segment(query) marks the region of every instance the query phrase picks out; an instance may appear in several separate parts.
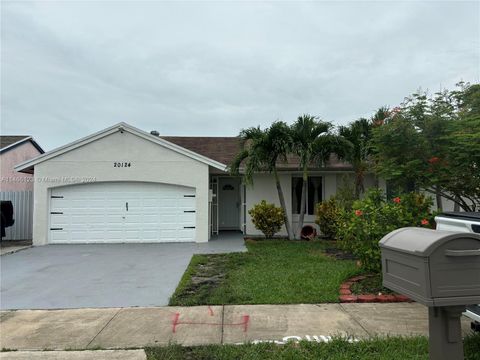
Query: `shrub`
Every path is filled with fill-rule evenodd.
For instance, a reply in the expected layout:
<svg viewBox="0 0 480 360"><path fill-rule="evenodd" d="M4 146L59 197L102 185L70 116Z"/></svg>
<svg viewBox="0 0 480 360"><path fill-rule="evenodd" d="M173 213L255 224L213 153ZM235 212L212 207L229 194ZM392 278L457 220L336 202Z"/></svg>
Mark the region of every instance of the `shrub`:
<svg viewBox="0 0 480 360"><path fill-rule="evenodd" d="M339 225L339 218L341 213L341 209L339 206L335 197L331 197L328 201L324 201L318 204L316 208L316 218L315 222L319 225L320 229L324 236L329 237L327 238L335 239L337 235L337 229Z"/></svg>
<svg viewBox="0 0 480 360"><path fill-rule="evenodd" d="M263 199L259 204L254 205L254 207L248 211L249 214L256 229L260 230L264 234L266 238L270 238L278 232L279 232L281 228L284 223L284 210L280 207L276 207L274 204L268 203Z"/></svg>
<svg viewBox="0 0 480 360"><path fill-rule="evenodd" d="M411 193L395 197L387 202L382 191L377 189L369 189L362 200L355 201L351 211L343 211L339 228L339 243L342 248L351 252L359 258L363 267L366 271L381 272L381 257L378 242L383 236L396 229L409 226L430 227L434 216L430 211L432 200L419 193Z"/></svg>

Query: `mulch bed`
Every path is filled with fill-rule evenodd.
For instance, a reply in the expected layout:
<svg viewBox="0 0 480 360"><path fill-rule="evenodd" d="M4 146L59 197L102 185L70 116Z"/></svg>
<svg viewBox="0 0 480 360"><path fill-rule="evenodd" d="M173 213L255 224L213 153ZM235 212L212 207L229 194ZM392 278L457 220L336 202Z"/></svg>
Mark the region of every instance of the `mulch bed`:
<svg viewBox="0 0 480 360"><path fill-rule="evenodd" d="M341 284L339 291L339 299L341 303L381 303L404 302L411 302L411 299L404 295L392 293L393 294L386 294L380 292L376 294L360 294L356 295L352 293L351 286L366 279L371 275L359 275L351 278Z"/></svg>

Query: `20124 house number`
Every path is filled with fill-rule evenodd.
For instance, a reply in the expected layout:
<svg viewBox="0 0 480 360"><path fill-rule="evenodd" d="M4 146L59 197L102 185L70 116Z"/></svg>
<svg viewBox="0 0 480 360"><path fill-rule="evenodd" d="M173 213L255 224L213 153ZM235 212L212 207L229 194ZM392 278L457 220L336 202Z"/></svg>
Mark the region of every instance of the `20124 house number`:
<svg viewBox="0 0 480 360"><path fill-rule="evenodd" d="M131 167L131 162L114 162L113 165L113 167L119 167L117 168L126 167Z"/></svg>

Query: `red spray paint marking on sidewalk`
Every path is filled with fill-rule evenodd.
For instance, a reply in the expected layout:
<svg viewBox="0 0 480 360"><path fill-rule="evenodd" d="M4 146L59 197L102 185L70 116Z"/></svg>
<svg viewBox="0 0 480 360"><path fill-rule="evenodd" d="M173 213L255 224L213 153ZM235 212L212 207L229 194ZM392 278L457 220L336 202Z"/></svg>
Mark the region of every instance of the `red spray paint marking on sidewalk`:
<svg viewBox="0 0 480 360"><path fill-rule="evenodd" d="M249 315L244 315L243 318L244 332L247 332L249 320Z"/></svg>
<svg viewBox="0 0 480 360"><path fill-rule="evenodd" d="M197 325L218 326L242 326L244 332L247 332L250 317L248 316L250 315L245 315L242 317L242 321L238 323L223 323L225 324L219 323L199 322L181 321L179 320L180 314L181 313L176 313L172 322L172 332L175 333L178 325Z"/></svg>
<svg viewBox="0 0 480 360"><path fill-rule="evenodd" d="M214 313L211 307L212 306L208 306L208 309L210 316L214 316Z"/></svg>
<svg viewBox="0 0 480 360"><path fill-rule="evenodd" d="M172 324L172 330L174 334L176 331L176 326L178 325L178 321L180 314L181 313L176 313L175 312L174 317Z"/></svg>

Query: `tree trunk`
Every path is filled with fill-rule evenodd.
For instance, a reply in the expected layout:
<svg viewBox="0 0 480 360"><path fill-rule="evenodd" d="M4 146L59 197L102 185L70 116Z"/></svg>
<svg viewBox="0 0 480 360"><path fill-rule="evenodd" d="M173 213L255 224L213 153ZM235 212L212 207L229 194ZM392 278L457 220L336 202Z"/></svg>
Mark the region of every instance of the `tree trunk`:
<svg viewBox="0 0 480 360"><path fill-rule="evenodd" d="M273 171L274 172L275 180L279 198L280 204L284 212L284 220L287 233L288 237L289 240L293 240L294 238L291 226L291 224L288 218L286 206L282 188L281 187L280 180L277 172L275 168Z"/></svg>
<svg viewBox="0 0 480 360"><path fill-rule="evenodd" d="M361 171L357 170L355 176L355 197L356 199L360 199L360 196L363 191L363 173L362 175Z"/></svg>
<svg viewBox="0 0 480 360"><path fill-rule="evenodd" d="M459 212L460 210L460 206L459 202L458 197L454 198L457 200L454 203L454 210L455 212Z"/></svg>
<svg viewBox="0 0 480 360"><path fill-rule="evenodd" d="M437 186L435 189L436 202L437 206L437 210L439 211L443 211L443 205L442 198L439 187Z"/></svg>
<svg viewBox="0 0 480 360"><path fill-rule="evenodd" d="M306 196L307 191L308 175L307 169L308 168L304 167L303 172L302 197L301 195L301 206L298 225L297 234L299 240L301 237L301 231L303 227L305 213L306 211Z"/></svg>

